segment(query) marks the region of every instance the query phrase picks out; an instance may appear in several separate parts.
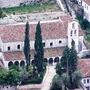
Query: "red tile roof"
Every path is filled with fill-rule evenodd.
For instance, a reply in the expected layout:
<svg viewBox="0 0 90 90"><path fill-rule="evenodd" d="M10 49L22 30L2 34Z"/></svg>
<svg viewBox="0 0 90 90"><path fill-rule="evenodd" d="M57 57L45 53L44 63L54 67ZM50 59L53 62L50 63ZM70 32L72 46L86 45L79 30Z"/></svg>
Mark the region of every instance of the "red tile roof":
<svg viewBox="0 0 90 90"><path fill-rule="evenodd" d="M14 51L12 52L4 52L3 54L6 61L10 61L19 60L25 60L24 53L21 51ZM58 48L54 48L46 49L44 51L44 57L47 58L61 56L62 55L64 48L62 48L56 47ZM34 50L31 50L31 59L35 58L33 57L34 55Z"/></svg>
<svg viewBox="0 0 90 90"><path fill-rule="evenodd" d="M5 60L9 61L18 60L24 60L25 59L24 56L23 52L19 51L15 51L13 52L5 52L3 53Z"/></svg>
<svg viewBox="0 0 90 90"><path fill-rule="evenodd" d="M83 0L89 5L90 5L90 0Z"/></svg>
<svg viewBox="0 0 90 90"><path fill-rule="evenodd" d="M67 30L68 22L70 22L72 20L70 16L66 17L61 17L61 21L59 18L59 20L55 20L50 22L46 22L42 23L41 21L42 38L45 40L48 39L53 39L66 38L67 36ZM26 24L18 24L14 25L10 24L12 25L0 25L0 36L2 40L2 41L7 43L8 42L14 42L23 41L24 39L25 25ZM30 22L30 39L33 40L34 40L35 36L35 34L36 24L33 23L32 25ZM82 35L82 32L81 29L79 34Z"/></svg>
<svg viewBox="0 0 90 90"><path fill-rule="evenodd" d="M45 49L44 52L45 52L44 55L45 58L55 57L62 56L63 50L64 52L64 47L59 47L55 48Z"/></svg>
<svg viewBox="0 0 90 90"><path fill-rule="evenodd" d="M80 59L79 62L79 68L83 74L85 78L86 77L90 77L90 58L88 59Z"/></svg>

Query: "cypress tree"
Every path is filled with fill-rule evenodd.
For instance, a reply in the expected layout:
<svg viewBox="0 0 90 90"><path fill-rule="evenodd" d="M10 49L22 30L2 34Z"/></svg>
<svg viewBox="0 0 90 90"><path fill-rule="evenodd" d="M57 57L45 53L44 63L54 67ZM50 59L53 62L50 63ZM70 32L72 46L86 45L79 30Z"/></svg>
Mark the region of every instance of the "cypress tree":
<svg viewBox="0 0 90 90"><path fill-rule="evenodd" d="M35 60L35 64L37 68L38 73L42 72L43 70L43 66L44 52L42 40L41 29L40 23L39 21L36 27L35 40L34 49L35 47L35 54L34 58Z"/></svg>
<svg viewBox="0 0 90 90"><path fill-rule="evenodd" d="M77 57L77 53L75 49L75 43L73 39L72 41L71 45L72 43L72 48L70 50L70 60L69 58L70 68L72 72L73 72L77 70L77 64L78 60Z"/></svg>
<svg viewBox="0 0 90 90"><path fill-rule="evenodd" d="M25 34L24 47L24 53L26 61L26 66L27 72L30 64L30 41L29 36L30 38L29 33L29 23L27 21L26 25Z"/></svg>
<svg viewBox="0 0 90 90"><path fill-rule="evenodd" d="M61 64L64 69L68 70L69 68L69 62L70 52L70 48L69 50L68 46L66 46L63 52L63 55L61 59Z"/></svg>

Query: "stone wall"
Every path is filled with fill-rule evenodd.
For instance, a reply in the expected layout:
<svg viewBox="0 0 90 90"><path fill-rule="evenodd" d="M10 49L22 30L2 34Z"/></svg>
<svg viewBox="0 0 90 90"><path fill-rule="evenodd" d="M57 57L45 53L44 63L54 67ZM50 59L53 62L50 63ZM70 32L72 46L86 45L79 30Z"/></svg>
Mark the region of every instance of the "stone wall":
<svg viewBox="0 0 90 90"><path fill-rule="evenodd" d="M42 84L29 84L31 85L27 85L17 86L17 90L41 90L42 86Z"/></svg>
<svg viewBox="0 0 90 90"><path fill-rule="evenodd" d="M17 90L17 87L13 86L0 86L0 90Z"/></svg>

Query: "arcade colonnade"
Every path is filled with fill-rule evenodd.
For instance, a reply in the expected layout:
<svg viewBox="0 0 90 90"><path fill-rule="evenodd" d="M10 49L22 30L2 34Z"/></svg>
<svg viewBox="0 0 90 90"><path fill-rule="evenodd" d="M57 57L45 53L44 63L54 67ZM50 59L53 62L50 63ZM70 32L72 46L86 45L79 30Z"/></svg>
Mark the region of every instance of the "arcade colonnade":
<svg viewBox="0 0 90 90"><path fill-rule="evenodd" d="M55 64L59 62L60 62L61 57L53 57L49 58L44 58L44 62L51 65ZM21 60L20 63L18 60L14 62L13 61L9 61L8 63L8 67L9 67L13 65L15 65L20 67L24 67L26 65L26 61L25 60ZM35 60L31 60L31 64L32 66L35 62Z"/></svg>

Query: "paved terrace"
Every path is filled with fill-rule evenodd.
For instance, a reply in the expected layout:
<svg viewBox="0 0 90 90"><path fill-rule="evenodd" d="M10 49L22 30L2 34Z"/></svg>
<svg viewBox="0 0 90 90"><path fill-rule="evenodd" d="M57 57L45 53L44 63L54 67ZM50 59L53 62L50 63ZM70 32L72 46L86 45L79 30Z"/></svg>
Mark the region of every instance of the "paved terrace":
<svg viewBox="0 0 90 90"><path fill-rule="evenodd" d="M30 14L18 15L12 15L5 17L2 19L0 19L0 24L15 24L23 22L26 22L27 20L31 22L37 21L41 21L54 20L58 19L60 16L66 15L66 13L62 12L47 12L43 13L34 13Z"/></svg>

